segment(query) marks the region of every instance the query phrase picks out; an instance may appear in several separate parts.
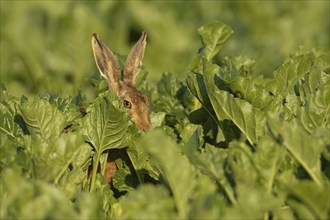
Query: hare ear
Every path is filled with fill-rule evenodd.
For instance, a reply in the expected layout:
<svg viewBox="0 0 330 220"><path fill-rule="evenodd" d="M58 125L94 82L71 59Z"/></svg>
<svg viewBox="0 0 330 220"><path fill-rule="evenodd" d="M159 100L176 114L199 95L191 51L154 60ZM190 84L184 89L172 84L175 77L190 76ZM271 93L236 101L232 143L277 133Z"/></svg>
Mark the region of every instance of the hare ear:
<svg viewBox="0 0 330 220"><path fill-rule="evenodd" d="M116 58L109 48L101 41L96 33L95 32L92 36L92 45L95 61L101 74L106 80L110 89L111 89L118 94L120 92L121 88L120 80L121 78L121 73L120 66L117 59Z"/></svg>
<svg viewBox="0 0 330 220"><path fill-rule="evenodd" d="M124 72L124 82L126 85L133 86L135 85L135 81L138 71L139 67L141 66L144 53L146 45L146 40L147 34L143 31L142 34L139 40L138 41L131 50L125 63Z"/></svg>

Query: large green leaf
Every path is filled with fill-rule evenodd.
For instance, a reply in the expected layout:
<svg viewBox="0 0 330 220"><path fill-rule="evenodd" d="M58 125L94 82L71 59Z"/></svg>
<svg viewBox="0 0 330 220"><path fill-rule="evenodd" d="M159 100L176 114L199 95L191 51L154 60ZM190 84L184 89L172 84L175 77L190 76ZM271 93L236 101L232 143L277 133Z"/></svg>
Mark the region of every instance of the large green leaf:
<svg viewBox="0 0 330 220"><path fill-rule="evenodd" d="M101 207L99 208L102 214L103 213L108 217L105 219L111 219L112 216L113 218L113 205L117 202L114 196L114 192L109 188L109 183L105 181L104 177L100 174L98 173L97 175L95 187L97 189L95 190L99 197L99 201L102 201L102 209Z"/></svg>
<svg viewBox="0 0 330 220"><path fill-rule="evenodd" d="M231 203L235 204L236 200L234 196L234 191L229 182L226 175L225 166L228 152L226 150L222 149L215 148L214 146L207 146L204 152L199 152L204 143L201 129L202 128L192 125L186 127L190 129L190 137L184 147L184 151L191 163L203 173L209 176L217 181L222 187L226 193Z"/></svg>
<svg viewBox="0 0 330 220"><path fill-rule="evenodd" d="M287 203L298 216L299 218L304 219L327 219L329 215L330 208L329 191L329 182L326 182L321 186L312 181L304 180L299 181L288 178L285 175L279 179L279 183L278 185L281 190L287 194Z"/></svg>
<svg viewBox="0 0 330 220"><path fill-rule="evenodd" d="M314 55L311 53L307 53L305 54L301 54L296 56L292 58L287 59L284 64L279 67L274 73L274 80L268 83L267 88L268 86L273 94L280 94L284 96L288 94L294 94L294 87L299 80L304 79L304 75L311 69L314 62Z"/></svg>
<svg viewBox="0 0 330 220"><path fill-rule="evenodd" d="M129 118L127 113L116 108L109 100L110 98L114 103L118 102L118 98L115 97L114 94L106 95L110 93L104 93L99 96L91 107L90 111L87 114L82 120L82 132L84 135L86 140L91 144L95 151L93 158L93 169L90 187L90 191L94 191L96 184L97 172L100 160L102 155L104 155L102 160L104 165L101 169L103 173L105 167L105 163L107 155L105 153L106 150L118 148L122 148L127 142L127 135Z"/></svg>
<svg viewBox="0 0 330 220"><path fill-rule="evenodd" d="M63 98L58 95L50 94L45 93L45 94L40 95L40 97L45 99L58 108L61 112L65 113L66 117L68 117L68 121L72 121L76 118L80 116L81 114L77 105L75 104L81 104L79 103L74 103L78 101L76 100L71 97Z"/></svg>
<svg viewBox="0 0 330 220"><path fill-rule="evenodd" d="M226 198L222 193L218 193L219 191L218 187L214 180L208 176L202 175L204 174L199 174L195 180L197 183L193 193L189 204L190 208L190 211L188 219L223 219L225 211L228 204Z"/></svg>
<svg viewBox="0 0 330 220"><path fill-rule="evenodd" d="M32 136L24 136L24 150L29 157L27 163L30 165L26 167L25 172L29 173L35 179L43 180L52 182L56 185L58 185L60 181L63 181L63 176L71 175L70 172L78 169L86 171L88 169L84 165L91 155L91 148L84 142L80 133L69 133L67 134L62 134L55 139L45 140L38 135ZM86 177L86 172L83 172L82 177ZM75 182L76 186L79 186L79 183Z"/></svg>
<svg viewBox="0 0 330 220"><path fill-rule="evenodd" d="M140 182L141 183L142 183L145 176L147 174L154 178L154 179L158 179L159 177L159 173L157 169L152 162L151 164L150 161L149 155L145 148L141 143L139 140L141 136L137 137L139 138L133 137L130 138L130 142L127 149L127 154L132 164Z"/></svg>
<svg viewBox="0 0 330 220"><path fill-rule="evenodd" d="M289 123L279 119L275 114L269 114L267 118L267 126L270 131L274 134L274 140L278 142L287 149L287 150L297 161L306 171L315 182L319 185L321 185L322 181L321 167L320 162L320 154L322 150L322 141L313 138L304 132L302 128L297 126L291 125Z"/></svg>
<svg viewBox="0 0 330 220"><path fill-rule="evenodd" d="M299 87L300 93L300 101L301 105L297 109L297 121L307 132L311 134L320 129L329 129L330 125L330 90L329 81L330 77L326 74L322 72L318 69L314 69L310 74L306 74L306 81L302 83Z"/></svg>
<svg viewBox="0 0 330 220"><path fill-rule="evenodd" d="M195 171L185 156L180 154L179 149L175 142L165 135L165 133L158 129L156 129L143 136L141 143L146 149L150 153L151 161L158 166L163 177L167 182L173 194L179 218L184 218L188 215L189 211L189 204L188 202L193 189L197 183L194 180L195 175Z"/></svg>
<svg viewBox="0 0 330 220"><path fill-rule="evenodd" d="M34 181L23 178L16 170L6 169L2 174L2 178L0 185L1 193L1 200L0 215L1 219L61 219L65 218L80 219L104 219L104 214L99 211L101 207L99 197L92 194L86 195L85 193L81 193L73 206L68 204L70 203L62 191L46 182L40 181Z"/></svg>
<svg viewBox="0 0 330 220"><path fill-rule="evenodd" d="M267 212L271 212L277 208L277 203L275 198L270 194L269 194L259 186L255 184L256 185L238 185L236 188L238 200L237 201L237 206L229 207L226 211L224 219L267 219Z"/></svg>
<svg viewBox="0 0 330 220"><path fill-rule="evenodd" d="M203 57L209 61L220 51L223 45L229 37L233 34L233 30L228 26L225 24L218 21L215 21L208 24L201 26L198 30L198 32L201 37L203 43L203 47L202 51Z"/></svg>
<svg viewBox="0 0 330 220"><path fill-rule="evenodd" d="M278 167L278 152L272 153L273 148L271 145L268 150L266 143L260 150L258 145L256 151L252 151L248 145L242 142L235 141L230 143L228 151L227 166L228 173L229 173L235 186L235 190L236 202L234 206L227 211L226 218L245 218L258 219L263 218L267 219L270 213L275 217L284 215L280 210L282 200L274 196L272 188ZM257 201L266 201L262 204ZM263 169L262 165L265 165L265 169Z"/></svg>
<svg viewBox="0 0 330 220"><path fill-rule="evenodd" d="M241 185L243 187L247 185L250 186L254 185L258 185L258 187L264 187L264 185L260 183L260 176L254 164L252 159L253 157L253 153L250 146L244 142L238 141L234 141L229 144L227 155L227 169L229 172L235 183L235 186Z"/></svg>
<svg viewBox="0 0 330 220"><path fill-rule="evenodd" d="M80 133L69 133L62 135L52 143L50 147L52 150L52 157L48 158L48 162L49 166L56 170L54 177L54 183L57 185L64 175L70 175L70 173L76 169L83 171L87 171L87 167L84 166L86 162L87 162L91 155L91 149L89 145L85 143ZM80 182L76 180L71 182L71 184L76 184L76 188ZM80 180L86 176L86 172L80 174ZM71 169L68 168L72 165Z"/></svg>
<svg viewBox="0 0 330 220"><path fill-rule="evenodd" d="M224 126L225 125L218 120L216 115L214 111L206 89L206 86L203 79L203 75L199 73L190 72L187 74L186 81L187 85L190 91L197 99L202 107L192 112L189 117L192 123L203 124L205 131L209 131L212 137L215 141L217 143L224 141L228 141L228 135L232 129ZM225 133L225 129L227 129Z"/></svg>
<svg viewBox="0 0 330 220"><path fill-rule="evenodd" d="M252 157L252 161L260 177L260 180L264 185L268 192L269 194L270 192L271 194L276 175L278 174L280 159L283 154L281 154L282 150L282 148L272 139L268 136L266 136L260 140L258 144L258 146L255 152Z"/></svg>
<svg viewBox="0 0 330 220"><path fill-rule="evenodd" d="M61 216L65 216L73 218L76 218L77 216L73 209L69 206L63 205L66 200L65 196L57 189L49 185L45 182L36 182L28 181L12 170L8 169L3 174L3 181L1 181L1 191L6 192L7 196L1 195L1 199L2 203L1 208L1 218L36 218L40 219L45 218L58 218ZM17 184L13 184L14 181Z"/></svg>
<svg viewBox="0 0 330 220"><path fill-rule="evenodd" d="M215 78L219 68L217 65L208 63L205 68L203 75L208 94L215 112L219 121L226 119L230 119L241 131L245 135L247 139L251 144L255 144L260 137L264 135L265 117L263 112L259 110L254 108L251 104L241 99L235 97L227 91L220 90L215 84Z"/></svg>
<svg viewBox="0 0 330 220"><path fill-rule="evenodd" d="M120 201L119 206L117 209L116 214L119 219L170 219L177 218L174 201L165 187L161 185L156 186L147 184L140 187L135 191L130 193L127 197Z"/></svg>
<svg viewBox="0 0 330 220"><path fill-rule="evenodd" d="M330 127L330 91L330 86L325 86L321 88L315 93L315 94L310 97L308 101L309 101L306 105L299 108L298 109L298 122L305 130L306 131L311 134L319 129L329 129Z"/></svg>
<svg viewBox="0 0 330 220"><path fill-rule="evenodd" d="M259 77L257 80L256 77L252 75L247 75L243 72L239 71L230 65L228 68L221 67L219 74L220 78L223 82L230 90L233 94L250 103L255 108L263 111L267 111L269 110L278 112L284 115L289 119L293 117L293 113L284 105L282 103L285 98L281 95L275 95L269 93L269 89L264 86L269 80Z"/></svg>
<svg viewBox="0 0 330 220"><path fill-rule="evenodd" d="M61 112L54 106L44 99L36 98L36 97L31 100L29 100L21 105L20 106L20 111L29 131L33 135L39 135L46 140L50 139L55 138L61 134L67 123L67 119L65 115Z"/></svg>
<svg viewBox="0 0 330 220"><path fill-rule="evenodd" d="M109 101L108 97L104 96L100 96L93 105L90 110L82 121L83 132L86 137L86 140L91 143L94 148L96 152L101 153L108 149L121 148L125 142L125 136L127 131L128 125L128 116L126 113L119 110Z"/></svg>

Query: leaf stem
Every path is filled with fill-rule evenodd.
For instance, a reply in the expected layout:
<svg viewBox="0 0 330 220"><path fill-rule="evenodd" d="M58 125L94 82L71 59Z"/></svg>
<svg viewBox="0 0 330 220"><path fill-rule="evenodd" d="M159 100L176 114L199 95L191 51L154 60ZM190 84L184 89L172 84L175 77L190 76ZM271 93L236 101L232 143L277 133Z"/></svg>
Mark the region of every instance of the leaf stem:
<svg viewBox="0 0 330 220"><path fill-rule="evenodd" d="M107 162L109 155L109 150L107 151L103 151L105 152L101 154L100 159L100 167L101 165L100 170L100 172L103 176L105 173Z"/></svg>
<svg viewBox="0 0 330 220"><path fill-rule="evenodd" d="M97 172L100 159L102 152L98 151L96 157L96 158L93 163L93 170L91 183L90 188L90 192L94 191L95 187L96 177Z"/></svg>

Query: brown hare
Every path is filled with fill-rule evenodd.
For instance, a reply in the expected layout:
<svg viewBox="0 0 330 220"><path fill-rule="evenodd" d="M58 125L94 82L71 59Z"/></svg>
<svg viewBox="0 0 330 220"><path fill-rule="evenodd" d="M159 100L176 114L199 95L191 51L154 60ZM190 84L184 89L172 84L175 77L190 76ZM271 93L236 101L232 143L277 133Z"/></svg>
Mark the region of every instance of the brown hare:
<svg viewBox="0 0 330 220"><path fill-rule="evenodd" d="M145 132L149 130L151 125L150 120L150 107L149 98L135 88L135 80L142 62L146 45L146 40L147 34L143 31L140 38L131 50L124 65L123 78L118 60L108 47L102 42L95 32L92 36L92 45L95 61L101 74L105 79L108 85L109 89L116 93L118 97L122 100L123 107L127 108L129 113L131 116L134 123L141 132ZM116 173L117 167L114 161L119 157L122 156L122 152L115 150L109 153L105 174L104 175L107 182L111 182L112 176Z"/></svg>

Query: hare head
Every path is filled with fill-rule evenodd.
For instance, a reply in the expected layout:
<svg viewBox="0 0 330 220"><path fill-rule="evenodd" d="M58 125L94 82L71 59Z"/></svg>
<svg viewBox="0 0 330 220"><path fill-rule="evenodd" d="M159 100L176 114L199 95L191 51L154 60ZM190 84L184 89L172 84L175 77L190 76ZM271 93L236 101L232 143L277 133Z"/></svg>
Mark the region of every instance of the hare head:
<svg viewBox="0 0 330 220"><path fill-rule="evenodd" d="M123 76L123 81L119 63L116 57L111 51L100 39L95 32L92 36L92 45L95 61L101 74L105 79L110 89L115 92L122 101L124 107L128 109L128 111L131 116L134 123L142 132L146 132L150 127L150 105L149 98L135 88L135 80L142 62L143 57L146 44L147 33L143 32L140 38L131 50L124 65Z"/></svg>

